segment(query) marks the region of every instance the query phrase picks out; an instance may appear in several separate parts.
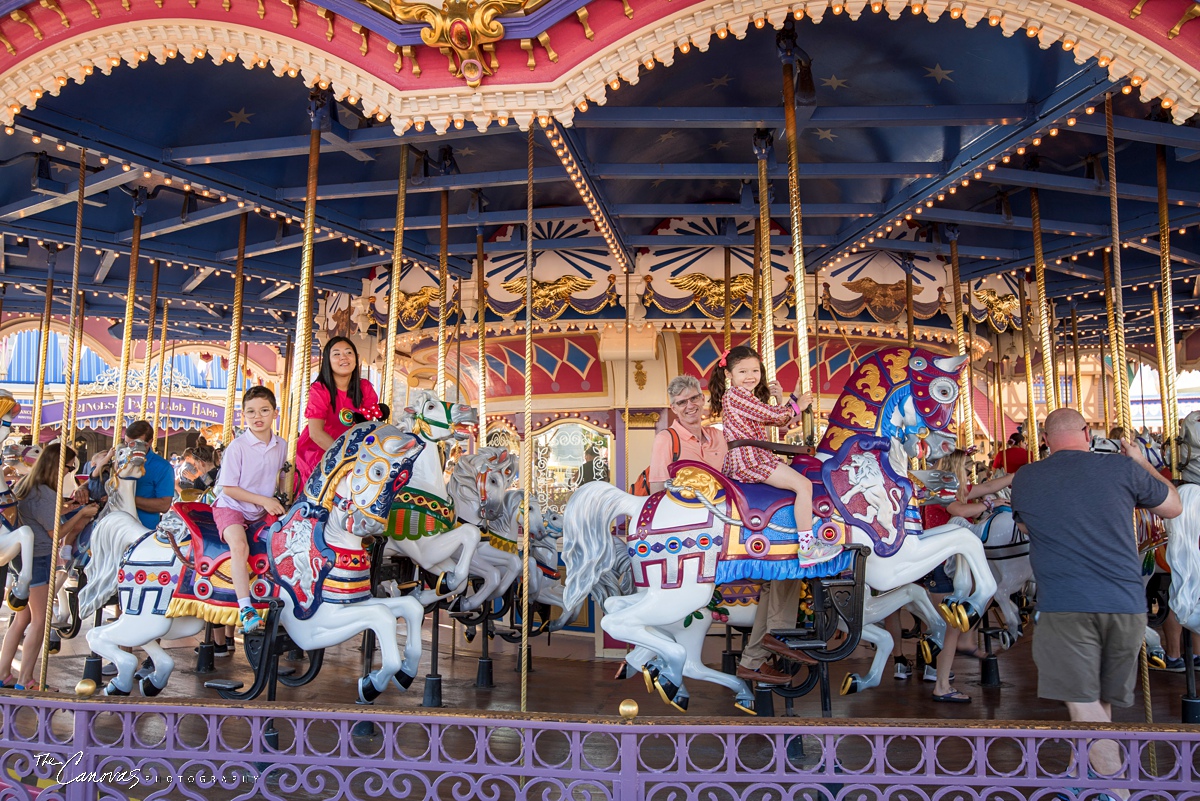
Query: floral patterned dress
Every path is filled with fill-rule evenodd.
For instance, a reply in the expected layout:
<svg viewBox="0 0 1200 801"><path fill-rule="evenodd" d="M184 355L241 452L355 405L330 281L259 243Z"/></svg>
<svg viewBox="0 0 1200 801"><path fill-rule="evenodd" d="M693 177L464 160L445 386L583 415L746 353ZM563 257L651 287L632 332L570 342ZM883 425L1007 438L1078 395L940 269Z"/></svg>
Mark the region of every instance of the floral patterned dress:
<svg viewBox="0 0 1200 801"><path fill-rule="evenodd" d="M722 426L726 442L741 439L768 440L767 426L784 426L793 416L790 406L772 406L761 402L748 391L740 387L729 388L722 399ZM762 448L744 446L729 449L724 461L723 473L733 480L749 483L765 483L773 471L783 463L771 452Z"/></svg>

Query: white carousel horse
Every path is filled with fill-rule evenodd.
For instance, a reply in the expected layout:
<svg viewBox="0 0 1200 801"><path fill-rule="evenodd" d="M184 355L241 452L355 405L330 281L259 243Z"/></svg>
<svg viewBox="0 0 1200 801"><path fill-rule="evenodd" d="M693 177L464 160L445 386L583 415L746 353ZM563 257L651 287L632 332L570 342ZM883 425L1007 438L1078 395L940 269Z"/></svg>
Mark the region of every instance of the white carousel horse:
<svg viewBox="0 0 1200 801"><path fill-rule="evenodd" d="M452 500L458 519L478 527L484 534L470 561L470 574L483 579L483 584L472 593L480 599L463 600L457 607L465 611L502 596L522 571L516 543L519 537L506 537L496 523L505 510L506 499L514 492L511 488L517 474L517 454L506 449L483 446L477 453L461 456L447 484L447 492ZM515 531L515 519L510 523Z"/></svg>
<svg viewBox="0 0 1200 801"><path fill-rule="evenodd" d="M28 603L33 565L34 533L29 526L21 525L17 512L17 502L6 482L0 479L0 566L6 566L17 556L21 556L21 567L8 594L8 606L14 610L24 609ZM0 442L5 441L11 432L14 418L19 414L21 407L7 390L0 389Z"/></svg>
<svg viewBox="0 0 1200 801"><path fill-rule="evenodd" d="M1021 590L1034 578L1029 555L1029 537L1019 530L1014 522L1011 507L1007 505L998 505L992 514L976 522L972 522L957 516L952 521L973 531L983 543L989 566L995 579L997 587L993 600L1000 612L1004 623L1004 629L998 638L1001 647L1008 650L1021 635L1021 621L1020 610L1010 597Z"/></svg>
<svg viewBox="0 0 1200 801"><path fill-rule="evenodd" d="M475 409L466 405L443 402L428 390L416 390L410 398L411 406L405 409L396 424L400 429L411 432L426 445L414 464L407 486L396 495L387 531L388 540L384 553L408 558L424 569L441 575L434 589L415 593L419 600L426 605L462 591L468 582L472 558L479 546L481 534L479 526L459 521L447 491L443 460L439 451L438 443L469 438L467 427L478 422ZM470 610L483 603L483 597L473 596L462 603L461 609Z"/></svg>
<svg viewBox="0 0 1200 801"><path fill-rule="evenodd" d="M996 587L980 542L972 532L952 524L923 532L916 509L908 505L914 486L906 477L910 457L937 458L954 450L953 412L958 393L957 376L967 357L940 357L921 349L891 348L876 352L860 363L831 414L830 426L818 450L823 461L798 456L795 466L814 482L814 540L823 547L812 549L813 559L801 551L791 515L792 495L760 485L737 485L698 463L676 463L667 489L645 498L596 481L579 488L568 503L564 536L567 585L563 614L551 627L558 628L574 617L599 573L613 569L609 528L617 517L629 518L628 543L637 593L605 601L601 626L610 636L660 655L663 666L654 681L665 701L675 702L689 661L687 647L663 633L710 603L714 585L745 578L765 580L821 577L841 573L853 564L852 552L831 547L861 544L871 548L865 564L865 582L882 594L913 583L953 556L961 563L954 577L954 591L938 611L964 632L979 619ZM867 483L874 490L881 473L886 496L901 498L886 524L857 487Z"/></svg>
<svg viewBox="0 0 1200 801"><path fill-rule="evenodd" d="M360 423L334 441L296 502L281 519L251 536L251 594L258 607L275 597L281 602L280 622L298 648L310 651L337 645L369 629L375 633L382 655L381 666L358 682L358 702L371 703L391 681L406 690L419 669L423 606L413 598L372 598L368 559L360 540L383 533L394 494L403 487L424 444L390 424ZM218 540L208 507L201 504L177 504L154 532L147 531L131 547L124 544L120 526L98 527L92 537L93 564L113 564L113 553L123 554L119 570L95 573L85 590L80 612L86 617L115 591L119 594L123 614L115 621L87 632L90 649L115 663L119 673L105 689L107 695L130 694L138 659L121 647L143 647L153 662L153 672L141 680L141 693L152 697L165 687L175 663L156 640L195 636L207 622L230 623L237 615L237 598L227 574L219 569L228 557L228 548ZM408 634L402 654L397 640L396 621L404 618Z"/></svg>

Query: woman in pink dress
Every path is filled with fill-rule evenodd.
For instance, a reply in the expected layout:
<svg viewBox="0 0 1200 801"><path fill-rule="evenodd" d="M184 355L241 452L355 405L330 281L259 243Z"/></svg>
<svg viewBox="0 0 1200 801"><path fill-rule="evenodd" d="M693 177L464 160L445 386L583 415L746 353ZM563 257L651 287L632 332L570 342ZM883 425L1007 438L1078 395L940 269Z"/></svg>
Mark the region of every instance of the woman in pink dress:
<svg viewBox="0 0 1200 801"><path fill-rule="evenodd" d="M296 474L299 487L303 487L324 453L340 435L354 425L354 415L378 406L378 395L369 381L359 377L359 361L355 346L348 338L332 337L325 346L318 378L311 386L304 415L307 424L300 434L296 456Z"/></svg>
<svg viewBox="0 0 1200 801"><path fill-rule="evenodd" d="M757 352L747 346L738 346L727 352L720 360L709 381L712 412L721 415L724 435L727 442L749 439L767 440L767 425L788 428L799 421L802 410L811 404L811 396L807 394L785 400L777 383L767 384L761 358ZM723 473L733 480L750 483L761 483L795 492L794 508L802 552L812 546L812 484L808 479L792 468L781 463L773 453L763 448L741 445L729 449L725 459ZM779 405L771 406L768 402L773 395Z"/></svg>

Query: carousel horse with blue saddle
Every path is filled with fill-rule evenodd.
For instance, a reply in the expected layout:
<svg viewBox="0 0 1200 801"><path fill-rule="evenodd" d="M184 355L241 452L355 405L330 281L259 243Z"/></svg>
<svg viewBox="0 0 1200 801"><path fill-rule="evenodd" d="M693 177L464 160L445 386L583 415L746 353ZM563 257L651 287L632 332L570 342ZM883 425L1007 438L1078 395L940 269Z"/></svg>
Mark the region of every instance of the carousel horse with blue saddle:
<svg viewBox="0 0 1200 801"><path fill-rule="evenodd" d="M611 525L619 517L629 518L626 546L635 588L633 595L606 598L601 626L611 637L635 645L630 670L645 672L664 700L682 709L684 675L717 681L676 637L685 618L710 616L714 588L743 580L820 579L845 574L854 563L856 547L866 551L864 584L885 596L915 582L951 557L958 561L953 591L937 611L950 624L966 631L978 620L996 588L978 537L958 525L923 530L914 500L917 488L908 475L910 458L937 458L953 450L956 438L953 420L964 356L944 357L919 348L894 347L880 350L860 361L835 405L816 456L797 455L790 466L813 484L813 520L796 530L791 493L760 484L738 484L699 462L675 462L667 488L648 497L633 496L603 482L584 484L567 504L564 534L567 587L557 628L573 618L600 576L619 563L611 543ZM907 588L883 602L864 596L864 605L875 620L913 601L917 594ZM885 663L891 636L864 618L862 637L876 642ZM752 696L745 684L735 685L736 707L752 712ZM648 654L657 655L657 675L636 661ZM845 692L867 686L867 680L850 677Z"/></svg>
<svg viewBox="0 0 1200 801"><path fill-rule="evenodd" d="M372 594L369 559L362 540L384 533L395 497L407 484L426 444L413 435L378 420L358 424L338 438L322 458L297 499L280 519L268 519L248 531L250 587L253 605L282 627L297 648L312 652L341 643L367 630L373 631L382 653L381 667L359 680L357 701L370 704L391 682L404 691L411 683L420 665L423 606L413 598L375 598ZM176 503L155 530L135 531L136 515L129 502L112 510L92 533L90 579L80 596L80 613L86 618L117 593L122 613L117 620L87 632L91 650L115 663L119 672L104 690L106 695L129 695L133 688L138 659L123 648L141 647L150 656L154 668L140 679L140 691L147 696L157 695L166 685L175 664L157 640L195 636L209 623L225 626L238 620L238 602L229 569L229 555L206 503ZM408 635L402 652L397 638L396 621L404 618Z"/></svg>

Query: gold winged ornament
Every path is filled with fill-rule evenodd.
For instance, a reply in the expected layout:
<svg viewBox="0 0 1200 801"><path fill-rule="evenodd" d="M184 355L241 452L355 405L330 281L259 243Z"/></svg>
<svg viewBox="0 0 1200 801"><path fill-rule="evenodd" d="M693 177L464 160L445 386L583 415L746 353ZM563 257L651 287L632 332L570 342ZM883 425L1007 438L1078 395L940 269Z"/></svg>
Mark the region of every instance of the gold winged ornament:
<svg viewBox="0 0 1200 801"><path fill-rule="evenodd" d="M876 309L895 309L902 308L906 301L906 284L904 280L890 284L882 284L869 277L865 277L853 281L843 282L843 287L862 296L869 307Z"/></svg>
<svg viewBox="0 0 1200 801"><path fill-rule="evenodd" d="M412 293L400 292L400 322L407 329L413 329L421 324L430 310L431 304L435 303L439 297L438 287L434 286L424 286Z"/></svg>
<svg viewBox="0 0 1200 801"><path fill-rule="evenodd" d="M714 279L701 273L689 273L684 275L668 279L669 284L677 289L692 293L695 302L706 308L723 311L725 304L725 281L718 279ZM731 276L729 297L735 306L740 301L748 300L753 290L753 277L747 273Z"/></svg>
<svg viewBox="0 0 1200 801"><path fill-rule="evenodd" d="M504 38L505 30L498 17L522 10L528 0L447 0L439 7L428 3L387 0L389 8L382 7L383 0L363 0L370 6L386 14L401 23L429 25L420 31L422 40L428 46L454 52L456 59L456 77L464 78L470 88L478 87L483 77L494 73L484 61L483 52L487 47Z"/></svg>
<svg viewBox="0 0 1200 801"><path fill-rule="evenodd" d="M548 313L576 293L585 291L595 284L594 280L568 275L549 282L545 282L534 280L533 291L533 299L534 311L540 313ZM526 279L519 277L508 280L502 284L503 289L513 295L523 296L526 291Z"/></svg>
<svg viewBox="0 0 1200 801"><path fill-rule="evenodd" d="M1001 296L992 288L974 290L974 298L984 305L993 327L998 331L1002 331L1013 323L1015 318L1020 312L1019 300L1012 294Z"/></svg>

